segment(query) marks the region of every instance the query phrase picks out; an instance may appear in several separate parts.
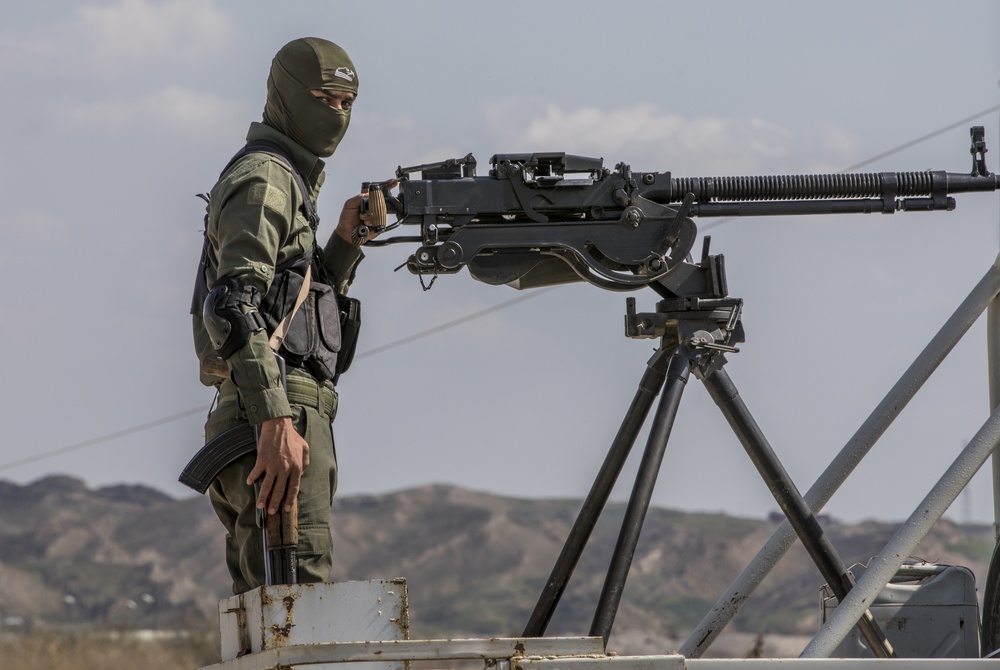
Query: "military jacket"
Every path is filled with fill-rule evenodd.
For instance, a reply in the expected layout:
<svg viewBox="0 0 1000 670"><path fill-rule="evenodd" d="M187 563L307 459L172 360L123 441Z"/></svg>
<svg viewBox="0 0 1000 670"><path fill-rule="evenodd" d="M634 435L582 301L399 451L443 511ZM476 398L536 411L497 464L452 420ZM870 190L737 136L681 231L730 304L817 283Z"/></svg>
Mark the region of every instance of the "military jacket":
<svg viewBox="0 0 1000 670"><path fill-rule="evenodd" d="M302 197L316 198L325 178L324 161L273 128L261 123L253 123L248 133L247 141L266 140L279 145L291 159L310 192L308 196L299 193L289 167L279 159L263 153L249 153L234 162L223 174L210 193L206 232L210 264L205 273L209 287L220 277L233 276L257 290L261 296L266 295L274 280L276 267L289 265L297 259L313 251L315 239L314 232L302 211ZM232 379L238 388L250 422L256 424L267 419L292 415L265 330L252 334L248 343L227 360ZM320 250L319 259L337 292L346 293L362 255L359 249L342 239L334 231L325 247ZM193 314L193 325L196 350L202 362L215 355L200 314ZM206 385L219 385L223 380L207 373L203 364L201 379Z"/></svg>

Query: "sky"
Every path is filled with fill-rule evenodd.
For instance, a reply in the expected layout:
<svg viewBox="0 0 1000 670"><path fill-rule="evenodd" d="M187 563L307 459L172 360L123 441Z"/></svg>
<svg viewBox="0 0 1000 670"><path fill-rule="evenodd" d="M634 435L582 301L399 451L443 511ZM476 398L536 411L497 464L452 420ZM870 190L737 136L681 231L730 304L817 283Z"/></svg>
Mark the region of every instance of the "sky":
<svg viewBox="0 0 1000 670"><path fill-rule="evenodd" d="M0 157L0 271L6 350L2 358L0 478L24 484L51 474L73 474L93 486L142 483L178 497L195 495L175 480L200 445L212 392L199 384L187 310L202 238L201 200L262 111L269 60L286 41L311 34L337 42L353 56L361 87L348 135L332 159L319 205L325 241L342 204L365 181L388 179L397 167L474 153L483 167L495 152L565 151L681 176L835 172L975 115L975 119L864 167L864 171L970 170L968 125L986 125L989 169L996 172L1000 147L1000 4L992 0L926 1L596 2L385 2L166 0L8 3L0 13L0 122L6 131ZM439 482L521 498L585 497L636 390L655 342L624 337L625 296L583 284L527 293L478 283L465 272L440 278L429 292L399 266L412 250L398 245L369 250L352 291L365 305L358 359L340 384L341 408L335 425L342 495L377 494ZM731 295L744 298L746 341L725 367L791 477L805 492L994 261L1000 248L1000 197L967 193L952 213L737 219L711 229L712 251L725 254ZM989 416L984 325L979 321L825 509L841 520L904 520ZM778 508L703 386L693 380L685 392L652 500L658 506L759 518ZM955 520L993 522L992 484L986 467L947 513ZM642 435L613 497L627 500L644 442ZM640 310L652 310L657 297L649 289L633 293Z"/></svg>

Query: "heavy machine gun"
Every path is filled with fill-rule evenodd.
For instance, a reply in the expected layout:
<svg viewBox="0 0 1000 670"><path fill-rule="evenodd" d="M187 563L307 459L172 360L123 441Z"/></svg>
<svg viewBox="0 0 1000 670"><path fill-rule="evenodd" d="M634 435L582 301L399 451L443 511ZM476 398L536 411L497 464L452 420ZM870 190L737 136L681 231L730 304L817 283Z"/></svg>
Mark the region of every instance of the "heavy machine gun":
<svg viewBox="0 0 1000 670"><path fill-rule="evenodd" d="M459 159L397 169L394 179L366 184L375 232L389 231L403 225L419 225L419 236L402 235L370 241L371 247L404 242L420 244L405 266L422 277L459 272L465 266L478 281L521 288L583 280L608 290L627 291L649 286L665 297L675 297L690 273L681 270L694 246L697 229L692 218L953 210L957 193L998 190L997 176L986 171L984 128L971 129L973 165L969 175L941 171L732 177L674 177L668 172L638 172L621 162L613 170L603 167L603 159L556 153L496 154L491 159L488 177L476 176L477 161L471 154ZM707 297L720 297L721 286L707 287ZM387 213L396 216L392 224L386 222Z"/></svg>
<svg viewBox="0 0 1000 670"><path fill-rule="evenodd" d="M660 296L654 312L637 313L633 297L626 304L626 335L633 338L661 338L660 346L648 363L638 391L522 635L542 636L657 394L661 397L590 633L608 639L658 471L686 381L692 372L703 382L775 498L787 520L839 600L844 601L854 580L747 409L723 366L744 336L741 320L742 299L730 297L722 255L711 256L706 236L699 260L691 259L697 233L693 218L935 211L955 209L955 193L998 191L1000 180L986 169L984 127L971 128L972 170L966 174L941 171L693 178L674 177L668 172L637 172L623 162L608 170L601 159L558 153L497 154L491 158L488 176L477 176L474 156L398 169L392 179L364 184L372 231L380 235L412 224L420 234L384 235L367 243L371 247L413 242L419 246L404 264L428 290L438 275L456 273L466 266L477 281L522 289L582 280L611 291L633 291L648 286ZM867 610L856 622L874 654L892 657L894 649Z"/></svg>

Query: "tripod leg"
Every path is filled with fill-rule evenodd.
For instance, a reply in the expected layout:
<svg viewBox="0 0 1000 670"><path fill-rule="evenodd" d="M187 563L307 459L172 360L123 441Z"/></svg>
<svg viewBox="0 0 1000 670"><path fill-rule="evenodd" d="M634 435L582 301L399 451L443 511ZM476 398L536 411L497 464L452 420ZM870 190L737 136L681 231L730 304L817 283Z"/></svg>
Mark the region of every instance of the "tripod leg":
<svg viewBox="0 0 1000 670"><path fill-rule="evenodd" d="M602 636L606 646L623 592L628 574L671 430L676 417L682 394L691 370L691 361L685 356L677 352L670 361L665 389L657 410L623 522L592 625L590 636Z"/></svg>
<svg viewBox="0 0 1000 670"><path fill-rule="evenodd" d="M648 363L636 394L596 479L582 507L524 630L522 637L542 637L588 541L656 396L660 393L666 375L667 365L674 350L658 349Z"/></svg>
<svg viewBox="0 0 1000 670"><path fill-rule="evenodd" d="M825 533L778 459L741 398L735 386L724 369L720 367L702 379L710 395L722 411L808 553L838 599L842 601L853 585L853 579ZM875 655L883 658L893 656L892 648L867 609L858 626Z"/></svg>

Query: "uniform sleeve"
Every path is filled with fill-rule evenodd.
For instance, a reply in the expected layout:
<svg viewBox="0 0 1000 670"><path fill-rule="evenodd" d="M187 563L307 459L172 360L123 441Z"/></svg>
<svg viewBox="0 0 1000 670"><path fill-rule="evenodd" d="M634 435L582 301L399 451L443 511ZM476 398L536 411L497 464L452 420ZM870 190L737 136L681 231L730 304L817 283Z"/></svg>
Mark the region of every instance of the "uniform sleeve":
<svg viewBox="0 0 1000 670"><path fill-rule="evenodd" d="M257 290L261 297L266 294L274 277L279 249L287 243L294 218L291 176L286 169L266 159L250 169L235 173L215 197L222 197L217 230L211 231L218 254L218 276L235 278ZM292 415L286 394L282 387L277 363L268 342L268 334L263 330L251 334L249 342L227 360L234 381L238 388L250 422L257 425L267 419Z"/></svg>
<svg viewBox="0 0 1000 670"><path fill-rule="evenodd" d="M360 248L346 241L334 232L322 252L323 263L333 279L335 291L340 294L347 294L348 288L354 280L357 268L364 256Z"/></svg>

